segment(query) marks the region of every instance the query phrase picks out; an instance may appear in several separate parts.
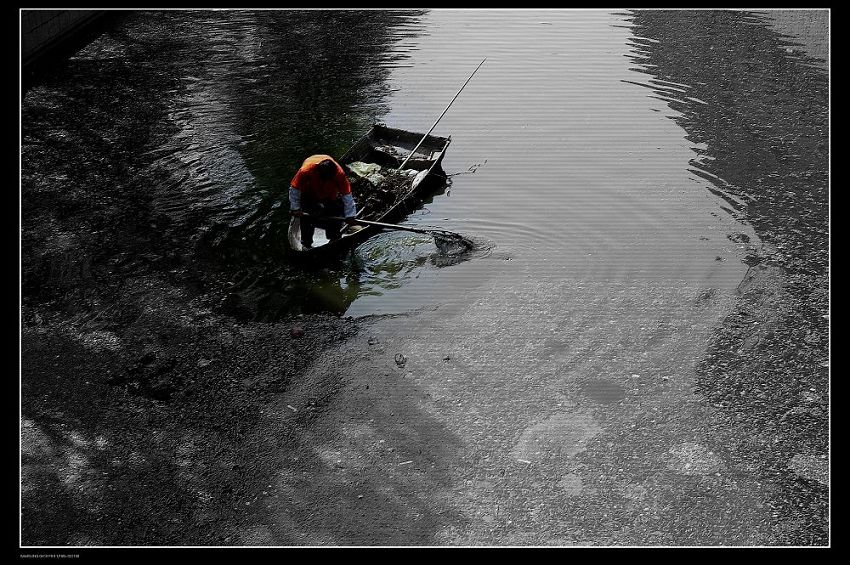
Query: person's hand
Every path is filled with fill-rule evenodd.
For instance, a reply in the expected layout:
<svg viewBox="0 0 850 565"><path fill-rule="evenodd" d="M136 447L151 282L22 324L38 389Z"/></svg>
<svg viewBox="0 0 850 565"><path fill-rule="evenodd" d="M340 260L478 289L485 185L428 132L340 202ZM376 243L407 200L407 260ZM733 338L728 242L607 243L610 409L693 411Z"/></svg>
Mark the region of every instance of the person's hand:
<svg viewBox="0 0 850 565"><path fill-rule="evenodd" d="M299 218L303 216L303 211L299 209L300 210L290 210L290 215L295 217L299 217Z"/></svg>

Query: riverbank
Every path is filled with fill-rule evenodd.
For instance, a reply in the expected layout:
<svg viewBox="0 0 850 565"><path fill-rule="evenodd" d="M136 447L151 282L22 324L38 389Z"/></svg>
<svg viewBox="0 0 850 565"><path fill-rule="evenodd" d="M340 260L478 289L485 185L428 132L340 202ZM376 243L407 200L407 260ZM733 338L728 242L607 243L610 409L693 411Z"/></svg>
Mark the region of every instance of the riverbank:
<svg viewBox="0 0 850 565"><path fill-rule="evenodd" d="M263 445L251 441L266 401L283 390L329 346L357 331L354 321L317 315L275 324L238 323L189 302L182 292L151 277L135 281L138 294L131 295L139 314L117 331L110 327L108 314L98 319L70 319L26 308L22 332L22 541L24 545L225 545L234 535L233 527L250 502L243 497L246 490L265 479L263 457L292 443L292 430L286 427L265 431ZM315 408L319 408L331 390L316 393Z"/></svg>
<svg viewBox="0 0 850 565"><path fill-rule="evenodd" d="M829 544L829 81L822 62L808 59L763 16L734 11L534 12L431 12L389 18L402 25L376 47L373 32L389 29L378 12L352 13L169 11L154 17L138 12L70 60L67 70L26 93L22 116L22 463L23 543L41 545L341 545L764 546ZM393 124L412 123L445 108L443 86L469 76L462 54L492 48L494 28L504 43L442 123L455 140L445 160L453 186L408 221L427 221L489 241L493 251L444 269L426 245L386 234L361 247L350 265L305 274L278 257L286 226L285 187L303 153L346 146L376 112ZM284 33L294 27L326 36L329 51L317 53L310 35ZM529 190L516 199L517 186L546 186L558 177L558 190ZM336 43L341 28L363 46ZM312 311L365 314L349 320ZM330 128L326 116L355 116Z"/></svg>
<svg viewBox="0 0 850 565"><path fill-rule="evenodd" d="M829 280L825 270L813 270L805 246L784 246L782 250L766 244L766 250L741 283L735 309L716 330L698 370L698 389L708 402L722 411L734 425L735 436L724 438L725 448L733 454L740 469L770 486L766 502L776 520L776 543L784 545L829 545L830 503L830 310Z"/></svg>
<svg viewBox="0 0 850 565"><path fill-rule="evenodd" d="M263 545L499 543L491 535L509 532L525 522L526 502L515 498L549 476L545 470L518 472L506 456L541 464L564 449L572 450L575 463L555 491L584 515L617 526L596 534L598 544L675 544L688 543L821 545L828 536L828 396L826 320L799 315L820 312L826 301L822 278L786 274L776 254L769 254L743 280L735 309L718 327L696 374L701 402L679 405L674 391L606 421L574 404L564 433L580 447L561 446L542 460L522 445L551 437L551 425L536 429L508 455L469 448L469 439L449 432L452 411L422 414L420 396L435 406L460 404L466 395L456 388L454 398L428 387L428 371L449 371L467 380L487 377L462 352L430 339L443 367L421 365L431 357L397 332L375 333L375 323L312 315L274 324L246 323L209 311L152 278L137 281L139 316L116 332L103 320L77 321L26 309L22 334L22 537L24 545ZM721 502L726 492L742 504L726 509L746 518L723 523L742 538L723 538L728 531L695 521L690 505L706 494ZM584 544L595 529L579 517L572 537L543 530L511 540L525 545ZM487 467L506 484L497 514L472 469L489 460ZM662 451L656 464L697 482L670 483L656 470L649 474L636 450ZM597 406L608 407L645 386L634 389L590 389ZM449 500L444 493L457 466L469 469L471 483ZM680 528L661 527L663 513L672 511ZM683 488L701 490L696 500L675 494ZM670 437L680 437L680 447L663 456ZM368 437L348 436L362 419ZM394 363L397 350L406 352L410 362ZM632 469L643 481L624 480ZM293 337L294 326L304 327L303 337ZM467 520L476 513L482 517L477 525ZM408 516L415 499L418 517ZM552 504L551 493L536 503Z"/></svg>

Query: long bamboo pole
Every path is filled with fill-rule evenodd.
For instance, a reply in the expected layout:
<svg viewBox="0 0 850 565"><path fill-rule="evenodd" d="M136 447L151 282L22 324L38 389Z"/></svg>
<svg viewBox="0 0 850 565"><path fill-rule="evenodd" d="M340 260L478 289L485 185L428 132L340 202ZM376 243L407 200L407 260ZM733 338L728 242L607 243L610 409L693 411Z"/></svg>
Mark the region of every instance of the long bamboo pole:
<svg viewBox="0 0 850 565"><path fill-rule="evenodd" d="M415 152L421 145L446 113L456 99L478 70L484 63L486 61L486 57L485 57L454 96L451 101L443 111L428 131L413 149L408 156L396 170L402 170Z"/></svg>

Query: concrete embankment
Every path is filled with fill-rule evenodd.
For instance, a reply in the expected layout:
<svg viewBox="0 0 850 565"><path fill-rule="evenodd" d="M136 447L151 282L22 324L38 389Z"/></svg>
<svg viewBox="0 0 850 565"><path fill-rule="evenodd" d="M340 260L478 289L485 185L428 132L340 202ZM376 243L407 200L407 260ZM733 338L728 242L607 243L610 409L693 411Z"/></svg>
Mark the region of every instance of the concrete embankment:
<svg viewBox="0 0 850 565"><path fill-rule="evenodd" d="M34 79L57 62L61 61L96 37L112 13L102 10L36 10L29 9L20 11L20 63L22 83L25 92L33 83Z"/></svg>
<svg viewBox="0 0 850 565"><path fill-rule="evenodd" d="M57 49L65 42L70 40L76 35L81 33L104 15L104 11L90 10L25 10L20 13L21 35L21 58L22 64L27 65L33 63Z"/></svg>

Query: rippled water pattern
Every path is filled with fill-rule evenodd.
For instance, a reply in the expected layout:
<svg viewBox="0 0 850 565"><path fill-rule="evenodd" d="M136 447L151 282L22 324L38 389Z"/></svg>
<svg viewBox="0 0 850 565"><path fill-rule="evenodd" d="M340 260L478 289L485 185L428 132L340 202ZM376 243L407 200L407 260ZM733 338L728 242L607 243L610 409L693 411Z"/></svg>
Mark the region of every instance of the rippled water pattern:
<svg viewBox="0 0 850 565"><path fill-rule="evenodd" d="M127 11L109 31L73 57L63 72L26 93L23 106L24 222L48 220L26 216L43 191L62 182L64 213L82 215L81 228L100 235L102 244L89 260L133 271L150 268L182 276L190 286L228 296L238 315L267 321L302 310L364 315L431 307L490 277L578 278L591 284L638 279L688 280L731 289L743 276L742 242L759 243L745 215L759 205L742 197L741 184L770 186L777 175L796 171L769 168L770 143L782 143L781 127L794 132L801 112L825 128L827 86L824 43L794 41L794 20L781 13L560 10L262 11ZM303 157L318 152L339 156L376 121L424 133L482 58L488 60L433 132L454 139L442 165L450 178L407 222L461 232L480 244L464 261L445 260L429 237L389 232L375 237L342 262L308 267L291 263L286 252L287 185ZM101 185L105 211L86 218L86 205L73 195ZM799 156L801 170L824 156L823 131L810 130L813 152ZM748 105L747 123L727 123L721 108ZM34 277L25 278L25 290L35 292ZM24 247L42 245L24 238Z"/></svg>

